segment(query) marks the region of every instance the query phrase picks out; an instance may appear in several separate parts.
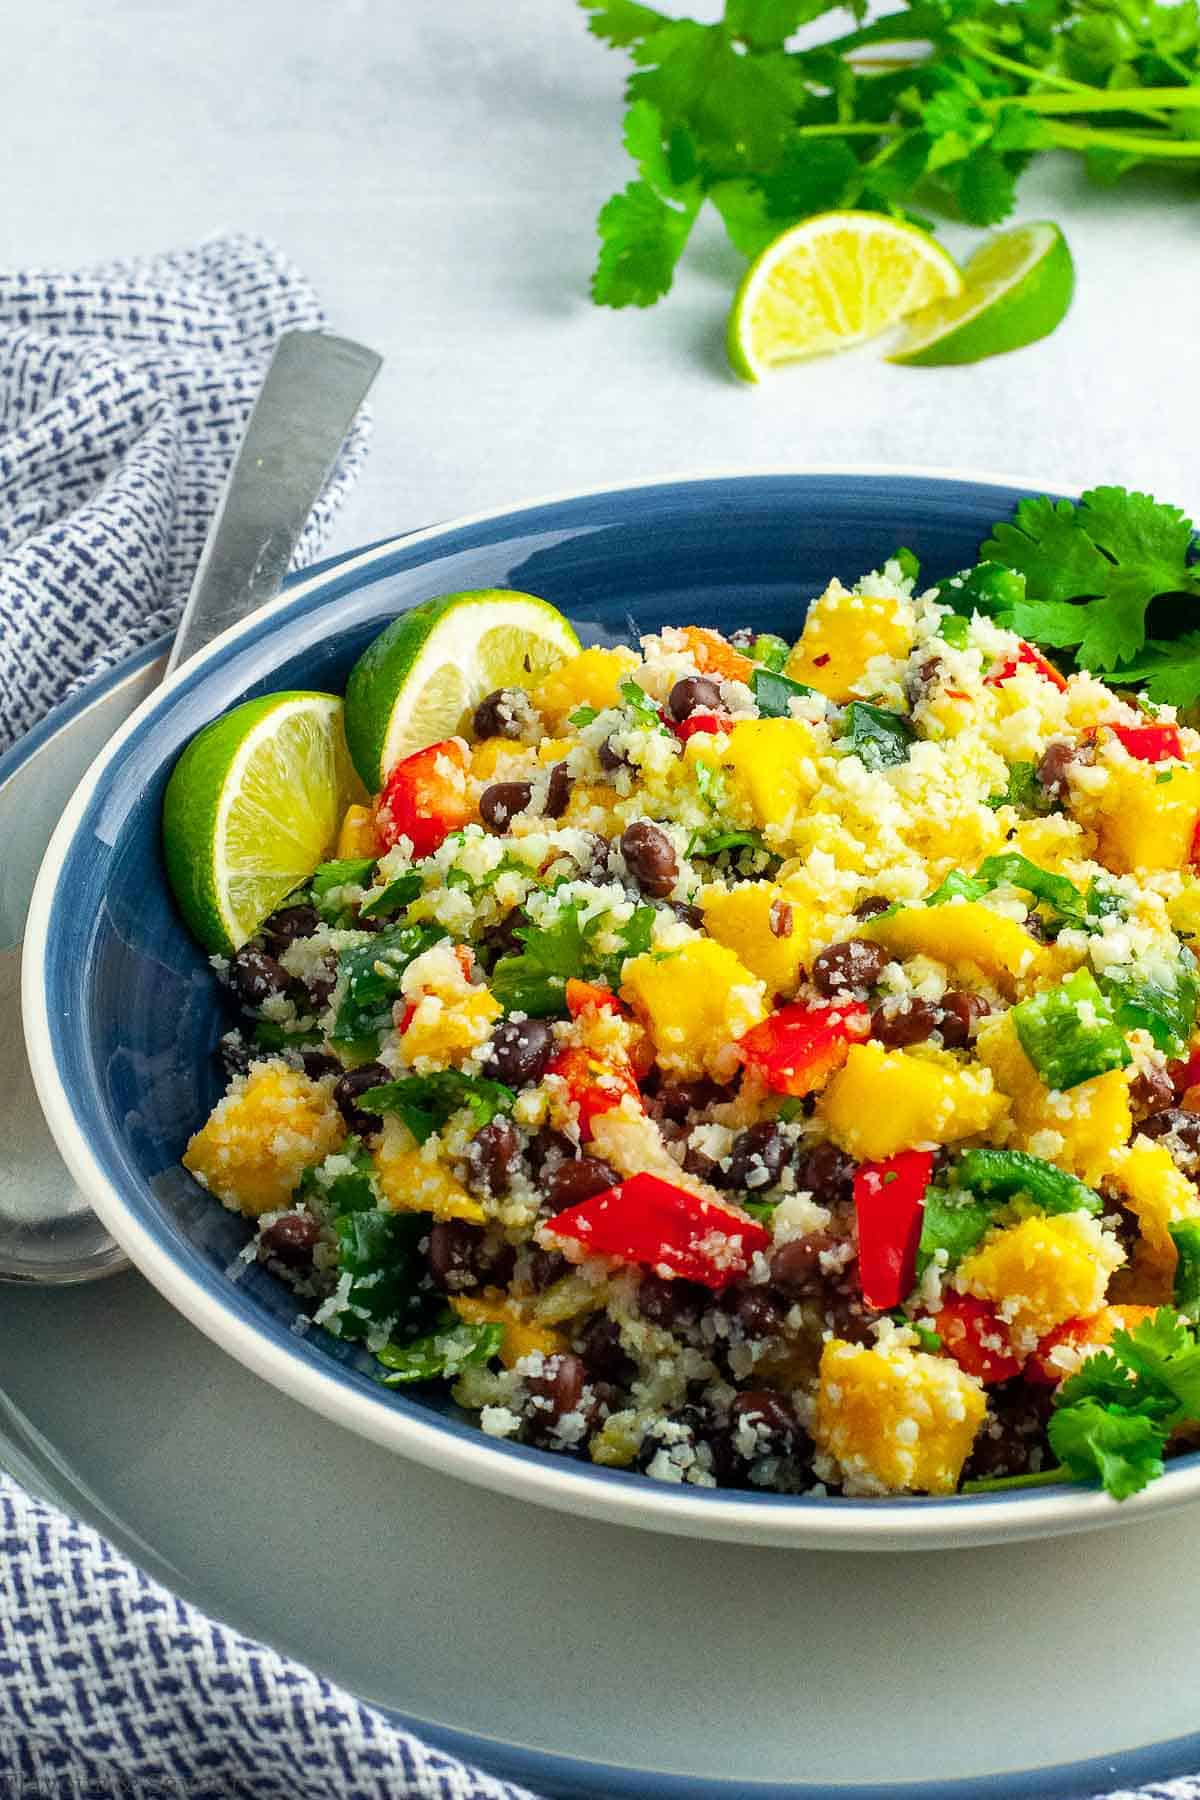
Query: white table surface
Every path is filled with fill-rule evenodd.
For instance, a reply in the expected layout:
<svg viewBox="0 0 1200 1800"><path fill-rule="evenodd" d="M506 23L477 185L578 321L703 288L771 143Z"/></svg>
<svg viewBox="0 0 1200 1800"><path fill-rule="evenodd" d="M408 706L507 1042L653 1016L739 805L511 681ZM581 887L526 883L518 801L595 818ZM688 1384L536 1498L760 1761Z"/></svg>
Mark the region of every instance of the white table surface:
<svg viewBox="0 0 1200 1800"><path fill-rule="evenodd" d="M4 10L5 263L64 268L111 255L169 248L226 227L272 236L314 280L335 326L376 346L387 360L376 390L376 436L366 472L338 523L331 551L439 519L550 492L698 468L865 463L1011 473L1046 486L1119 481L1200 511L1198 281L1200 246L1196 176L1135 175L1113 192L1090 187L1076 158L1043 158L1024 179L1017 218L1055 217L1066 229L1079 269L1078 295L1068 320L1046 344L962 370L890 369L870 350L783 372L756 391L733 380L723 364L722 321L741 266L715 222L702 227L674 293L650 311L596 309L587 297L596 207L628 174L618 132L626 58L590 38L572 0L43 0ZM668 8L712 18L717 0ZM947 228L952 251L974 242L977 234Z"/></svg>

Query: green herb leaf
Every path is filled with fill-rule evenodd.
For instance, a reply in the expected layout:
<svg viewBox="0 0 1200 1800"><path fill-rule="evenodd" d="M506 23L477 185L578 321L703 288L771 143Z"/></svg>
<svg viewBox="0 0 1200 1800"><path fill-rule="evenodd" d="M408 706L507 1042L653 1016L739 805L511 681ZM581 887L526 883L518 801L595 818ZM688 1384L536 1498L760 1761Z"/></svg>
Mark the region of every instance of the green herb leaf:
<svg viewBox="0 0 1200 1800"><path fill-rule="evenodd" d="M1163 1473L1163 1453L1168 1433L1154 1420L1088 1399L1053 1412L1048 1425L1048 1437L1052 1450L1066 1468L1077 1479L1098 1480L1115 1499L1121 1500L1139 1491Z"/></svg>
<svg viewBox="0 0 1200 1800"><path fill-rule="evenodd" d="M403 1344L389 1344L377 1353L377 1360L389 1373L379 1378L385 1386L399 1386L438 1379L452 1380L465 1368L485 1364L498 1355L504 1334L504 1325L496 1323L468 1324L450 1312L437 1330Z"/></svg>
<svg viewBox="0 0 1200 1800"><path fill-rule="evenodd" d="M352 911L341 903L341 892L345 887L368 888L372 885L376 863L374 858L334 860L318 866L308 884L313 904L325 922L340 925L352 919Z"/></svg>
<svg viewBox="0 0 1200 1800"><path fill-rule="evenodd" d="M438 927L419 925L398 925L376 933L367 944L342 952L339 958L338 979L345 984L331 1036L337 1042L346 1043L370 1038L392 1024L392 1004L399 992L402 977L409 964L425 950L443 939L445 933Z"/></svg>
<svg viewBox="0 0 1200 1800"><path fill-rule="evenodd" d="M419 1142L423 1143L455 1113L464 1108L470 1109L474 1131L482 1129L499 1114L509 1112L516 1101L515 1091L499 1082L449 1068L424 1075L406 1076L371 1088L358 1097L357 1103L364 1111L381 1115L392 1113L398 1115Z"/></svg>
<svg viewBox="0 0 1200 1800"><path fill-rule="evenodd" d="M1042 810L1042 794L1037 780L1036 765L1031 762L1019 761L1010 765L1008 785L1002 793L990 795L985 803L994 810L1003 805L1012 805L1033 813Z"/></svg>
<svg viewBox="0 0 1200 1800"><path fill-rule="evenodd" d="M417 1246L429 1231L426 1215L374 1208L349 1212L335 1219L339 1274L351 1277L342 1308L326 1321L326 1329L338 1337L361 1341L373 1326L383 1326L391 1331L419 1328L428 1316L430 1300L419 1288L425 1262Z"/></svg>
<svg viewBox="0 0 1200 1800"><path fill-rule="evenodd" d="M855 700L846 707L840 744L858 757L868 770L877 770L900 765L907 761L911 747L916 738L915 730L904 715Z"/></svg>
<svg viewBox="0 0 1200 1800"><path fill-rule="evenodd" d="M987 883L971 877L958 870L950 870L939 886L926 899L925 906L935 906L959 899L969 902L980 900L988 891Z"/></svg>
<svg viewBox="0 0 1200 1800"><path fill-rule="evenodd" d="M1168 1231L1177 1251L1177 1262L1174 1280L1174 1305L1178 1312L1194 1326L1200 1321L1200 1220L1188 1219L1168 1225Z"/></svg>
<svg viewBox="0 0 1200 1800"><path fill-rule="evenodd" d="M418 871L409 871L385 886L382 892L361 907L360 916L365 918L390 917L403 910L422 893L423 881Z"/></svg>
<svg viewBox="0 0 1200 1800"><path fill-rule="evenodd" d="M580 924L580 903L562 906L552 921L517 930L524 949L520 954L503 957L497 962L491 978L491 991L507 1012L522 1011L533 1017L566 1016L565 986L572 977L618 986L624 961L650 949L655 908L641 905L624 924L615 927L607 914L600 914ZM596 938L611 931L617 938L621 948L610 954L597 949Z"/></svg>
<svg viewBox="0 0 1200 1800"><path fill-rule="evenodd" d="M598 714L598 709L584 703L568 716L568 723L577 729L581 729L594 721Z"/></svg>
<svg viewBox="0 0 1200 1800"><path fill-rule="evenodd" d="M661 731L666 729L656 704L639 684L629 677L619 683L619 692L623 703L633 713L636 724L642 728Z"/></svg>
<svg viewBox="0 0 1200 1800"><path fill-rule="evenodd" d="M1192 1034L1200 1007L1200 976L1195 957L1186 948L1178 957L1150 956L1128 965L1110 965L1097 977L1099 986L1111 1002L1117 1024L1126 1031L1142 1028L1149 1032L1157 1048L1169 1056L1180 1056Z"/></svg>
<svg viewBox="0 0 1200 1800"><path fill-rule="evenodd" d="M1051 907L1062 921L1077 925L1085 924L1086 898L1068 878L1043 869L1019 853L1005 852L985 859L976 872L976 880L983 882L990 888L1007 884L1013 885Z"/></svg>
<svg viewBox="0 0 1200 1800"><path fill-rule="evenodd" d="M296 1197L334 1216L369 1210L378 1206L379 1198L372 1157L357 1136L351 1135L346 1138L337 1152L302 1172Z"/></svg>
<svg viewBox="0 0 1200 1800"><path fill-rule="evenodd" d="M815 690L778 672L765 668L759 668L752 674L750 685L761 717L768 718L789 716L791 699L810 696Z"/></svg>

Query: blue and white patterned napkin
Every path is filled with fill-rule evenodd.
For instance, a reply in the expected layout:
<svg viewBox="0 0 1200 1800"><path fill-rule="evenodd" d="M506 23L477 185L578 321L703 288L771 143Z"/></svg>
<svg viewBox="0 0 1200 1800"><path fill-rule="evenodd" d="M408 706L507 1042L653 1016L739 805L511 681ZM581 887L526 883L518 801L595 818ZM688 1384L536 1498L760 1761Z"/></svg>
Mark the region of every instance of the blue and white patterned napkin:
<svg viewBox="0 0 1200 1800"><path fill-rule="evenodd" d="M319 328L327 322L312 287L276 249L256 237L226 236L152 259L116 262L73 273L0 272L0 753L79 683L169 629L183 603L234 450L277 336L291 328ZM361 414L295 552L295 567L313 560L364 457L368 423Z"/></svg>

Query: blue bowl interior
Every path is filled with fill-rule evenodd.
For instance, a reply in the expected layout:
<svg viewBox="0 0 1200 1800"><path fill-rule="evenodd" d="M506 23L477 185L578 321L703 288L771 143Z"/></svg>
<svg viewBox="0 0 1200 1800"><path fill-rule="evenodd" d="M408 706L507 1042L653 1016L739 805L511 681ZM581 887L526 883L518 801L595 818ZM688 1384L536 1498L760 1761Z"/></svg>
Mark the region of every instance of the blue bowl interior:
<svg viewBox="0 0 1200 1800"><path fill-rule="evenodd" d="M81 1130L128 1207L193 1278L291 1352L369 1393L383 1406L406 1408L475 1435L446 1397L430 1392L395 1395L372 1380L373 1359L317 1329L298 1337L295 1301L284 1286L252 1263L234 1285L227 1274L250 1233L245 1222L224 1210L179 1167L179 1156L221 1090L213 1046L233 1019L204 957L175 914L160 853L159 814L165 781L181 748L211 717L256 694L296 687L341 691L352 663L388 618L433 595L465 588L512 587L539 593L566 612L587 642L611 641L666 624L704 623L726 630L746 624L795 636L809 602L835 573L849 584L905 544L921 558L923 578L938 579L973 561L992 523L1010 514L1020 490L930 477L780 476L697 480L572 499L436 533L427 544L400 543L359 569L338 567L281 615L260 621L156 704L101 777L66 856L52 908L45 973L55 1055ZM752 1495L748 1503L796 1507L828 1503ZM541 1452L497 1443L496 1454L541 1457ZM595 1480L624 1482L642 1478L596 1469Z"/></svg>

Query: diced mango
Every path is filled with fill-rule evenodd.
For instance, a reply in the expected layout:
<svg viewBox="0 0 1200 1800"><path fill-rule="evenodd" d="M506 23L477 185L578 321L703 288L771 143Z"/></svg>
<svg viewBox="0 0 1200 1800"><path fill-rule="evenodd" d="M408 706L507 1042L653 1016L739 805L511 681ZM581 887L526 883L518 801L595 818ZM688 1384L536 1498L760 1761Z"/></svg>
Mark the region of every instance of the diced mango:
<svg viewBox="0 0 1200 1800"><path fill-rule="evenodd" d="M490 1035L492 1024L502 1013L502 1008L488 988L464 986L463 992L453 995L426 994L416 1001L416 1008L402 1035L399 1048L403 1059L410 1067L422 1059L430 1059L436 1064L457 1063L474 1050Z"/></svg>
<svg viewBox="0 0 1200 1800"><path fill-rule="evenodd" d="M192 1137L182 1160L187 1169L229 1209L255 1216L287 1205L304 1170L320 1162L341 1144L347 1129L331 1099L330 1084L318 1084L279 1062L253 1064L247 1076L234 1081L201 1130Z"/></svg>
<svg viewBox="0 0 1200 1800"><path fill-rule="evenodd" d="M625 963L621 993L644 1021L654 1044L658 1062L664 1069L688 1079L701 1077L706 1071L727 1077L731 1072L731 1044L768 1013L764 986L728 947L706 938L691 941L669 955L645 954Z"/></svg>
<svg viewBox="0 0 1200 1800"><path fill-rule="evenodd" d="M536 1352L548 1356L567 1350L567 1341L562 1334L547 1326L534 1324L523 1317L519 1303L507 1300L497 1292L478 1296L451 1295L448 1303L465 1323L472 1324L501 1324L505 1329L499 1352L500 1361L510 1369L523 1357Z"/></svg>
<svg viewBox="0 0 1200 1800"><path fill-rule="evenodd" d="M959 1291L993 1302L1013 1331L1039 1338L1069 1318L1095 1313L1104 1301L1110 1276L1125 1258L1115 1239L1102 1231L1099 1221L1082 1211L1051 1216L1031 1216L1018 1224L994 1231L959 1265L954 1282Z"/></svg>
<svg viewBox="0 0 1200 1800"><path fill-rule="evenodd" d="M748 970L765 983L769 995L793 996L812 948L812 933L800 903L788 900L775 882L744 882L727 891L713 888L700 898L706 931L718 942L731 949Z"/></svg>
<svg viewBox="0 0 1200 1800"><path fill-rule="evenodd" d="M785 718L739 721L733 728L720 759L722 767L732 775L736 792L760 827L788 822L802 801L816 789L818 778L814 759L815 743L811 727L803 721Z"/></svg>
<svg viewBox="0 0 1200 1800"><path fill-rule="evenodd" d="M998 1088L1010 1098L1016 1134L1011 1147L1027 1149L1095 1186L1108 1172L1116 1155L1128 1141L1132 1123L1126 1071L1115 1070L1096 1076L1063 1093L1052 1093L1041 1081L1017 1039L1010 1014L1000 1014L982 1022L975 1045L976 1056L992 1071Z"/></svg>
<svg viewBox="0 0 1200 1800"><path fill-rule="evenodd" d="M555 728L573 711L584 704L599 710L619 704L619 685L637 665L638 657L626 647L591 647L568 659L543 677L531 695L535 706Z"/></svg>
<svg viewBox="0 0 1200 1800"><path fill-rule="evenodd" d="M564 759L570 752L573 747L573 740L566 738L546 738L537 747L537 761L543 765L554 764Z"/></svg>
<svg viewBox="0 0 1200 1800"><path fill-rule="evenodd" d="M478 780L489 781L506 770L506 766L525 754L526 746L512 740L499 737L482 739L472 747L470 759L471 773Z"/></svg>
<svg viewBox="0 0 1200 1800"><path fill-rule="evenodd" d="M1027 984L1043 975L1048 962L1046 951L1021 924L975 902L950 902L930 907L909 907L864 928L863 935L873 936L899 959L922 954L949 967L958 978L987 977L1010 998L1015 997L1018 982Z"/></svg>
<svg viewBox="0 0 1200 1800"><path fill-rule="evenodd" d="M886 597L872 597L850 594L835 584L810 607L802 634L785 665L785 673L791 678L812 687L838 703L853 699L855 684L861 680L872 657L883 655L899 659L907 656L913 644L913 614L908 602Z"/></svg>
<svg viewBox="0 0 1200 1800"><path fill-rule="evenodd" d="M1190 873L1185 879L1180 893L1168 901L1167 910L1171 925L1177 932L1186 933L1194 937L1200 934L1200 880Z"/></svg>
<svg viewBox="0 0 1200 1800"><path fill-rule="evenodd" d="M824 1344L812 1435L819 1450L836 1461L844 1475L848 1491L861 1494L906 1493L948 1494L954 1491L987 1408L982 1385L950 1359L902 1349L866 1348L835 1339Z"/></svg>
<svg viewBox="0 0 1200 1800"><path fill-rule="evenodd" d="M1184 1219L1200 1219L1200 1193L1176 1166L1166 1145L1139 1134L1131 1145L1115 1158L1113 1173L1126 1198L1127 1206L1137 1216L1141 1238L1135 1254L1135 1277L1139 1290L1146 1289L1145 1297L1164 1302L1170 1300L1178 1254L1167 1227Z"/></svg>
<svg viewBox="0 0 1200 1800"><path fill-rule="evenodd" d="M373 808L353 803L347 809L341 824L335 846L334 855L337 859L354 859L380 855L385 847L377 831Z"/></svg>
<svg viewBox="0 0 1200 1800"><path fill-rule="evenodd" d="M1155 765L1131 760L1111 763L1106 784L1095 797L1072 789L1072 806L1077 815L1098 833L1100 859L1119 874L1140 870L1182 870L1190 864L1200 812L1200 769L1173 766L1166 781L1159 778L1169 772Z"/></svg>
<svg viewBox="0 0 1200 1800"><path fill-rule="evenodd" d="M462 1219L479 1224L487 1222L485 1212L438 1157L438 1141L433 1137L420 1146L400 1120L389 1116L372 1156L385 1207L399 1211L428 1212L437 1220Z"/></svg>
<svg viewBox="0 0 1200 1800"><path fill-rule="evenodd" d="M817 1105L830 1135L838 1146L857 1159L883 1160L907 1148L949 1143L988 1131L1006 1111L1007 1100L995 1090L990 1072L973 1065L961 1066L951 1058L918 1057L871 1042L851 1046L844 1066L833 1077Z"/></svg>

